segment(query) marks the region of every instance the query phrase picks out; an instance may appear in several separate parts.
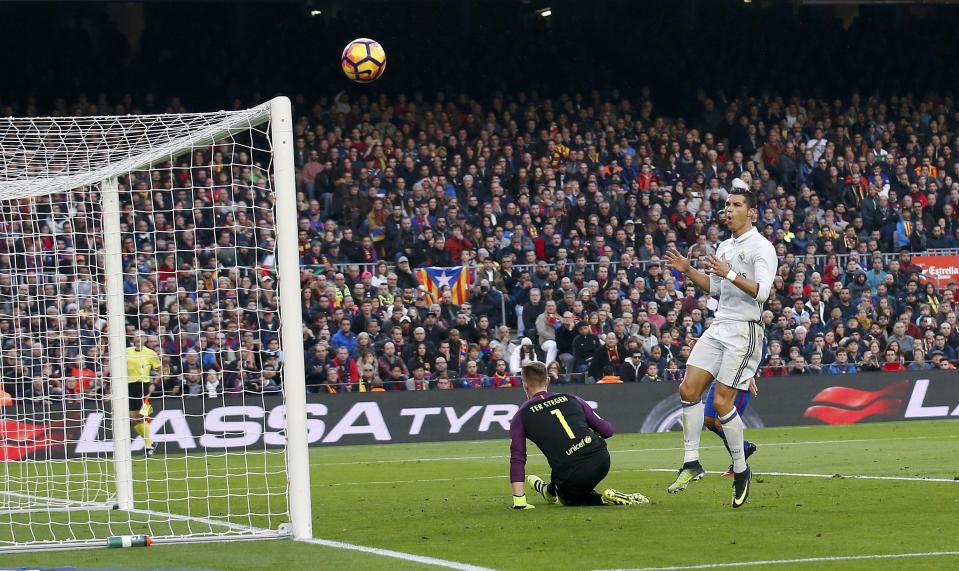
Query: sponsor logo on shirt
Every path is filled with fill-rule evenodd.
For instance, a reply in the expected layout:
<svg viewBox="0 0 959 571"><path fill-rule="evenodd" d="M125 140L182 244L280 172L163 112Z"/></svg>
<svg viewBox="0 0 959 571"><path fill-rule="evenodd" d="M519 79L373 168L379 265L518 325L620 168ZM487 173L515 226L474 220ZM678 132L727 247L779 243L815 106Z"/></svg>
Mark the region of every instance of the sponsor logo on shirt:
<svg viewBox="0 0 959 571"><path fill-rule="evenodd" d="M566 451L566 455L569 456L588 445L592 442L592 437L587 435L578 442L572 446Z"/></svg>

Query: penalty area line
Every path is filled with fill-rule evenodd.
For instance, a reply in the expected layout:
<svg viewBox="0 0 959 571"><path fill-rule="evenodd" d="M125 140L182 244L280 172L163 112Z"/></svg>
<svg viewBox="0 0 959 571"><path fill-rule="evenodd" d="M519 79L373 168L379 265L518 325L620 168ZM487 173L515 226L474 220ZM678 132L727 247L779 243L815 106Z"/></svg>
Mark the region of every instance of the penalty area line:
<svg viewBox="0 0 959 571"><path fill-rule="evenodd" d="M688 565L618 569L604 570L607 571L672 571L706 569L793 564L880 559L894 559L915 558L959 556L959 551L939 551L937 552L903 553L895 554L876 554L845 556L836 556L771 560L750 561Z"/></svg>
<svg viewBox="0 0 959 571"><path fill-rule="evenodd" d="M496 571L490 568L448 560L380 548L370 547L337 541L312 538L300 540L309 543L329 547L354 551L429 565L462 571Z"/></svg>

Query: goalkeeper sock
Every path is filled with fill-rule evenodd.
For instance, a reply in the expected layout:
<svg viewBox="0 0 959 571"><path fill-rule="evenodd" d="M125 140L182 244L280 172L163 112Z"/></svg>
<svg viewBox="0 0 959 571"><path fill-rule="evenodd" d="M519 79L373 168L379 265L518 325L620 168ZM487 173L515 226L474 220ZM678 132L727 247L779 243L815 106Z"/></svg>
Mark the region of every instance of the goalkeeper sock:
<svg viewBox="0 0 959 571"><path fill-rule="evenodd" d="M147 419L142 422L143 428L143 434L145 446L147 448L152 448L153 445L150 430L150 423Z"/></svg>
<svg viewBox="0 0 959 571"><path fill-rule="evenodd" d="M698 401L694 403L681 401L682 407L683 428L684 436L684 463L699 461L699 451L701 434L704 423L704 407L703 403Z"/></svg>
<svg viewBox="0 0 959 571"><path fill-rule="evenodd" d="M147 448L152 448L152 440L150 436L149 423L148 421L144 420L134 426L135 431L141 436L143 437L145 446Z"/></svg>

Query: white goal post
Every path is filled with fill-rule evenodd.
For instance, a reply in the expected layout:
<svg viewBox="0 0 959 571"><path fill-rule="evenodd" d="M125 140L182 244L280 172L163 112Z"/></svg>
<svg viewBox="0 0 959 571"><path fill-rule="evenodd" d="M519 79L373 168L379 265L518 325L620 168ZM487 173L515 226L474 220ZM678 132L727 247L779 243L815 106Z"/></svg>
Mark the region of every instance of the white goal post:
<svg viewBox="0 0 959 571"><path fill-rule="evenodd" d="M211 113L27 118L0 118L0 551L106 546L112 536L147 535L154 542L174 542L313 537L306 409L292 112L289 98L278 97L255 108ZM150 410L135 399L145 390ZM147 412L148 424L136 417Z"/></svg>

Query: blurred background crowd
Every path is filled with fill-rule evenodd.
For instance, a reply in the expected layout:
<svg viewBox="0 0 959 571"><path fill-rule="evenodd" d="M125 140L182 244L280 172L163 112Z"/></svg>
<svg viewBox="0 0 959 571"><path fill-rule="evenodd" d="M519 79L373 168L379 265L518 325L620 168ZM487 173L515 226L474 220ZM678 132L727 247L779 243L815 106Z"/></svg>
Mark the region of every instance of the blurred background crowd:
<svg viewBox="0 0 959 571"><path fill-rule="evenodd" d="M517 387L517 371L529 359L545 360L556 383L680 381L692 344L710 322L716 303L664 266L663 251L672 246L698 260L727 238L722 209L734 178L745 179L758 198L757 227L776 247L781 263L764 315L768 342L762 377L956 367L959 339L956 323L957 283L923 273L913 255L959 253L959 108L939 72L944 52L920 53L942 20L921 19L931 31L907 48L876 54L884 74L872 76L867 22L823 17L825 35L855 38L848 53L865 63L847 78L835 60L797 58L787 67L731 75L735 57L715 81L690 82L691 73L710 62L674 60L681 69L636 70L628 86L599 88L599 81L548 83L536 90L485 81L437 90L323 90L294 97L298 229L300 251L307 386L313 392ZM279 348L270 175L264 157L240 145L221 144L122 179L125 287L129 334L143 329L164 363L153 394L222 394L279 390L284 352ZM79 395L105 390L102 270L92 260L101 246L96 188L0 208L0 314L4 389L18 396ZM196 110L190 96L146 91L123 96L6 97L0 101L2 115L94 115ZM470 293L460 300L449 291L431 293L417 267L464 267ZM531 29L531 41L563 32L568 23L558 19L551 27ZM899 66L911 66L924 89L893 79ZM799 26L782 15L757 33L770 43L769 31ZM797 85L784 68L822 77L820 85ZM719 38L727 55L747 40L730 33ZM261 97L237 90L236 109L258 103ZM682 76L674 99L658 77ZM906 16L879 29L894 32L906 23Z"/></svg>

